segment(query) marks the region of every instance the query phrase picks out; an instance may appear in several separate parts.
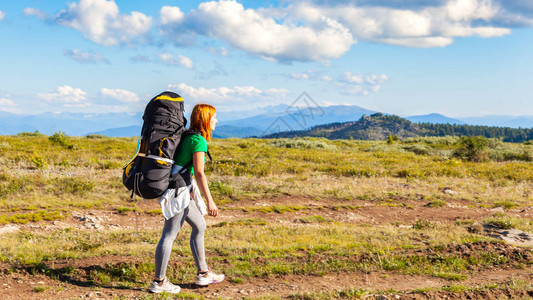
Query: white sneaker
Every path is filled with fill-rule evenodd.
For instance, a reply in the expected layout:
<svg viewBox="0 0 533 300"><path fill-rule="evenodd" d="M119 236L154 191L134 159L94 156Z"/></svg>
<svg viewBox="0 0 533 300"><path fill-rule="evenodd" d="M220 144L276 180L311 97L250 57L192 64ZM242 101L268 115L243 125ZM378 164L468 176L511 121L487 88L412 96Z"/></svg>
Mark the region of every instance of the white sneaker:
<svg viewBox="0 0 533 300"><path fill-rule="evenodd" d="M195 284L199 286L208 286L209 284L213 284L222 282L225 278L225 274L216 274L210 271L209 271L205 274L198 274L196 279Z"/></svg>
<svg viewBox="0 0 533 300"><path fill-rule="evenodd" d="M149 292L154 293L161 293L165 292L171 294L175 294L179 293L181 289L180 286L172 284L165 276L165 279L161 283L154 281L152 283L151 287L149 288Z"/></svg>

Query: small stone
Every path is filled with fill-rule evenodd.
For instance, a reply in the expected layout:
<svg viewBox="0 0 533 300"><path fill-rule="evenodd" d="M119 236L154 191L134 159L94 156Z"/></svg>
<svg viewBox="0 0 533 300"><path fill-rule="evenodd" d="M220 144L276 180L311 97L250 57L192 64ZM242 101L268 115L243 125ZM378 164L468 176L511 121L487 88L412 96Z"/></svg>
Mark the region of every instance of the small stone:
<svg viewBox="0 0 533 300"><path fill-rule="evenodd" d="M475 233L479 234L484 232L484 228L482 224L478 222L474 222L474 223L468 226L467 229L469 232L474 233Z"/></svg>
<svg viewBox="0 0 533 300"><path fill-rule="evenodd" d="M37 284L42 285L46 284L45 283L44 281L40 281L38 282L37 283Z"/></svg>
<svg viewBox="0 0 533 300"><path fill-rule="evenodd" d="M7 234L16 232L20 231L19 227L11 225L7 225L9 226L0 227L0 236Z"/></svg>
<svg viewBox="0 0 533 300"><path fill-rule="evenodd" d="M489 210L491 211L489 212L497 212L504 213L504 209L501 207L497 207Z"/></svg>
<svg viewBox="0 0 533 300"><path fill-rule="evenodd" d="M88 298L98 298L103 297L103 294L100 292L92 292L88 294L85 296Z"/></svg>
<svg viewBox="0 0 533 300"><path fill-rule="evenodd" d="M443 192L446 194L454 195L459 193L458 192L453 190L449 188L444 188Z"/></svg>

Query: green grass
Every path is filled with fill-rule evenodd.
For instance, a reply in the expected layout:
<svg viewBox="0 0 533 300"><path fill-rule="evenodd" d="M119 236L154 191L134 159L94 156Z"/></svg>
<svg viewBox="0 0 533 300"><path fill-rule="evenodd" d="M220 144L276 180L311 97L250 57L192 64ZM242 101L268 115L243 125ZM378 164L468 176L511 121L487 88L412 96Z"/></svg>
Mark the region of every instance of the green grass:
<svg viewBox="0 0 533 300"><path fill-rule="evenodd" d="M237 139L213 140L209 145L215 161L207 163L207 172L213 197L219 204L249 198L288 196L322 197L347 200L365 197L370 200L384 198L380 193L381 186L387 192L394 191L401 193L396 197L409 199L412 195L408 191L395 188L390 183L398 180L422 187L418 192L428 198L432 195L429 182L436 182L460 191L462 199L491 206L500 206L508 209L516 207L531 206L533 202L528 195L533 177L533 166L530 161L494 159L483 162L471 162L455 159L450 154L457 142L457 138L427 138L409 139L391 144L378 141L332 141L311 138L291 140ZM121 167L133 154L136 144L135 138L69 137L59 133L50 137L41 135L0 136L0 147L10 150L0 152L0 210L8 210L26 205L45 206L51 209L58 209L66 207L97 208L109 206L128 207L130 193L121 184ZM529 145L498 143L491 149L503 157L513 149L520 153L533 150ZM357 185L352 184L352 180L359 180ZM25 204L15 199L25 199Z"/></svg>
<svg viewBox="0 0 533 300"><path fill-rule="evenodd" d="M209 226L206 248L209 265L215 270L223 270L234 285L253 279L294 275L322 276L342 272L379 272L433 276L452 282L464 280L474 270L489 270L499 267L525 269L531 262L492 251L478 251L468 256L440 251L448 245L494 240L467 231L465 225L473 220L448 224L422 218L415 221L412 227L389 225L348 224L330 221L323 212L361 209L367 205L404 209L413 208L415 201L429 206L437 212L448 204L460 201L471 207L503 207L510 215L513 208L526 209L533 206L533 164L527 160L531 145L489 142L486 161L474 162L453 158L458 138L448 137L408 139L394 142L309 139L288 140L240 139L213 140L208 144L215 161L206 163L211 192L222 213L237 210L253 213L253 217L220 222ZM102 136L68 137L59 133L50 137L34 133L0 137L0 223L1 224L51 221L68 217L71 211L89 209L109 209L126 215L134 209L129 192L122 186L120 166L134 155L136 138L107 138ZM0 240L0 260L13 268L95 284L131 287L148 282L153 275L153 255L161 230L141 230L136 237L135 230L89 231L67 228L42 233L24 231L3 236ZM175 242L172 255L180 259L169 266L168 277L176 281L189 280L196 273L188 242L189 228L185 226ZM481 221L502 228L514 228L533 233L533 221L500 213ZM54 261L69 259L102 258L119 256L117 261L89 266L86 272L71 268L54 267ZM366 294L362 289L350 289L334 292L299 294L296 299L356 298ZM239 205L239 201L246 203L275 197L300 199L298 202L273 205ZM281 224L270 219L297 213L297 223ZM148 209L142 213L161 216L160 209ZM444 186L460 193L454 195L443 194ZM312 199L315 205L305 205L306 199ZM193 294L183 294L185 298L196 298ZM150 300L165 296L145 296ZM449 289L461 289L451 284Z"/></svg>

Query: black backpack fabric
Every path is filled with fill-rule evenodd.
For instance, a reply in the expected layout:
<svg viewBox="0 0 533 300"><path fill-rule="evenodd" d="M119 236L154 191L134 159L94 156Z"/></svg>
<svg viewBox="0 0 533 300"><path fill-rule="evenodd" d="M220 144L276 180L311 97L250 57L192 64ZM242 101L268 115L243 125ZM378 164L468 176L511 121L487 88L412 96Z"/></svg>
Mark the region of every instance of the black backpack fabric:
<svg viewBox="0 0 533 300"><path fill-rule="evenodd" d="M137 195L143 198L158 198L168 189L174 154L186 126L187 121L184 115L184 105L183 98L179 95L170 91L166 91L156 96L148 103L144 112L143 119L144 120L136 155L123 168L123 184L130 190Z"/></svg>

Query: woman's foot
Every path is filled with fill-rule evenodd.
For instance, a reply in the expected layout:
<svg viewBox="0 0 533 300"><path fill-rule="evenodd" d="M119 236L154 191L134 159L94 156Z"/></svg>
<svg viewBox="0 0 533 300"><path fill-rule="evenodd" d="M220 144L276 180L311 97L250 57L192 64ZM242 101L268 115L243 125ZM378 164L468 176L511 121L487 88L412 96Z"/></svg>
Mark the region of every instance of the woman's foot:
<svg viewBox="0 0 533 300"><path fill-rule="evenodd" d="M206 272L202 272L198 273L195 283L196 285L201 286L208 286L209 284L213 284L221 282L225 279L225 275L221 274L216 274L210 271Z"/></svg>
<svg viewBox="0 0 533 300"><path fill-rule="evenodd" d="M149 288L149 292L154 293L161 293L165 292L171 294L175 294L179 293L181 288L177 285L172 284L166 277L162 280L164 281L159 282L155 280L152 283L151 287Z"/></svg>

